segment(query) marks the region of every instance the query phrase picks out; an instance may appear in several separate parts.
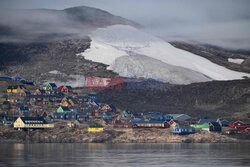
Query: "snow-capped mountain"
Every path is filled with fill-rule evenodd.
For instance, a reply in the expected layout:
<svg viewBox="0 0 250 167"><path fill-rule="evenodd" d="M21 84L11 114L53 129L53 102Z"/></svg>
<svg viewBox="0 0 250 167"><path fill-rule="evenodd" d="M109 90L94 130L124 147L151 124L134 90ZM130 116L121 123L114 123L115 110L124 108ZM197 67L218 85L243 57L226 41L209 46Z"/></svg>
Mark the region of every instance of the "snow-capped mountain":
<svg viewBox="0 0 250 167"><path fill-rule="evenodd" d="M218 65L204 58L186 51L176 48L161 39L142 31L129 25L114 25L104 28L100 28L92 32L90 36L91 40L92 40L90 48L80 54L87 59L109 65L108 69L110 69L118 73L122 76L129 77L141 77L157 79L176 84L188 84L194 82L202 82L212 80L226 80L241 79L245 76L250 77L250 74L230 70L224 67Z"/></svg>

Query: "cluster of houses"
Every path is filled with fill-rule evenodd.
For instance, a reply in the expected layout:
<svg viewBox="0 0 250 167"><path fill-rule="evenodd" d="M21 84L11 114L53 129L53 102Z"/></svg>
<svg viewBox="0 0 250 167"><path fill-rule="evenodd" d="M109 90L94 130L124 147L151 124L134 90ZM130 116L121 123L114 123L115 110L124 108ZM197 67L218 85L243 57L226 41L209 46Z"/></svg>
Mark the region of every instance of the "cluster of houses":
<svg viewBox="0 0 250 167"><path fill-rule="evenodd" d="M71 86L63 85L59 87L54 83L50 83L36 88L32 92L26 89L25 85L20 84L18 85L10 85L6 90L7 95L6 99L3 103L3 107L9 105L12 103L18 103L19 106L16 112L15 116L3 116L3 123L16 129L40 129L53 128L54 126L53 122L63 120L68 120L68 127L76 127L82 125L88 128L89 132L101 132L105 129L105 125L112 125L114 130L134 129L141 128L172 128L172 133L182 135L195 133L199 130L202 130L212 132L222 132L222 127L226 127L225 134L250 134L250 124L238 121L230 124L227 120L215 118L214 119L204 118L200 119L191 117L185 114L169 114L165 115L159 112L149 113L133 113L127 110L118 112L114 106L104 103L94 94L90 94L78 95ZM20 97L19 100L12 100L13 94ZM101 120L106 123L104 124L95 123ZM41 113L39 109L45 109ZM91 125L87 123L91 121Z"/></svg>

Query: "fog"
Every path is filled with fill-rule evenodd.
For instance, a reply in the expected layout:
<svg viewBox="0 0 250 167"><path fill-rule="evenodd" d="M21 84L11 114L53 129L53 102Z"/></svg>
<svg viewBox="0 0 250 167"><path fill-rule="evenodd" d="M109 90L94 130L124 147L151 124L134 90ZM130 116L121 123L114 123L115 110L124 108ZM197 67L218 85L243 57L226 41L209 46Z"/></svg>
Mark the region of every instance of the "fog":
<svg viewBox="0 0 250 167"><path fill-rule="evenodd" d="M96 7L107 11L113 14L121 16L134 21L144 26L145 31L147 31L163 38L168 41L179 40L206 43L234 49L250 49L250 1L248 0L201 0L142 0L52 0L1 0L0 4L1 8L26 9L35 9L39 8L56 9L63 9L75 6L83 6L81 5ZM3 14L1 17L1 21L5 19L8 20ZM66 29L62 29L59 31L67 31L67 26ZM55 23L57 23L59 19L55 18ZM71 29L73 33L76 29ZM17 18L17 24L23 24L18 22ZM59 20L59 25L62 23ZM33 17L36 19L37 15Z"/></svg>

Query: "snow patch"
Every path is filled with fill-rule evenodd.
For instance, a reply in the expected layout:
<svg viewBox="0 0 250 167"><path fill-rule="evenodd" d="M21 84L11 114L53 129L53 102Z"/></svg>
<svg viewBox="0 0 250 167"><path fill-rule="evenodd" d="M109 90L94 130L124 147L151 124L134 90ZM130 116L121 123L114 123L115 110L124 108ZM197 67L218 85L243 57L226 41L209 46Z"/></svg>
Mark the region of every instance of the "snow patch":
<svg viewBox="0 0 250 167"><path fill-rule="evenodd" d="M100 28L93 32L90 36L92 40L90 49L80 54L87 59L97 62L103 63L109 65L113 65L107 68L116 70L121 76L125 76L132 75L128 70L132 68L124 68L120 60L119 65L115 65L117 59L124 56L131 56L144 55L153 59L158 60L165 64L167 68L163 68L167 73L172 70L167 70L172 66L177 66L194 71L198 74L198 73L203 74L199 80L202 80L204 76L209 76L207 77L216 80L225 80L242 79L244 75L250 77L250 75L245 73L233 71L226 68L218 65L204 58L194 54L174 47L168 43L158 38L146 33L139 30L133 27L125 25L114 25L104 28ZM147 71L147 75L143 70L139 70L139 67L142 65L140 61L136 61L138 63L133 65L138 69L133 70L133 74L137 77L144 77L148 78L152 77L152 72L149 71L151 65L150 63L142 64L144 65L143 69ZM174 75L183 76L180 71ZM190 81L191 82L197 82L197 79ZM158 69L153 72L160 71ZM192 75L194 74L189 73L188 75ZM192 79L192 77L190 76L187 77ZM126 62L129 61L127 57Z"/></svg>
<svg viewBox="0 0 250 167"><path fill-rule="evenodd" d="M228 62L229 62L237 64L243 64L241 63L245 60L243 59L236 59L228 58Z"/></svg>

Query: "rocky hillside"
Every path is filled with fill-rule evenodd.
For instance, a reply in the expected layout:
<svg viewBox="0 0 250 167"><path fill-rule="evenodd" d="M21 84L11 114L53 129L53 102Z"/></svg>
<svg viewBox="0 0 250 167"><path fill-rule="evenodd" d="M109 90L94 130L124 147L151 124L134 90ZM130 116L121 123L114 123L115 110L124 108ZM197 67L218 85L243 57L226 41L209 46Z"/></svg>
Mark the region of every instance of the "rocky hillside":
<svg viewBox="0 0 250 167"><path fill-rule="evenodd" d="M190 52L203 57L217 64L225 67L232 70L237 71L250 73L250 52L248 51L234 50L225 49L209 45L193 44L181 42L170 42L172 45L180 49L182 49ZM239 64L233 63L228 61L229 58L234 59L242 59L244 60L243 63Z"/></svg>
<svg viewBox="0 0 250 167"><path fill-rule="evenodd" d="M74 75L83 76L81 77L88 76L113 77L117 77L117 74L107 70L105 65L87 60L80 56L77 56L76 54L83 51L90 46L90 41L89 37L84 39L78 40L73 39L60 41L28 43L4 43L0 44L0 59L1 68L0 75L17 76L21 76L28 79L32 79L40 83L47 80L54 80L61 81L74 80Z"/></svg>
<svg viewBox="0 0 250 167"><path fill-rule="evenodd" d="M162 89L141 89L143 90L135 89L107 90L104 90L98 93L99 97L106 102L112 103L122 109L127 109L134 112L153 112L174 113L185 113L191 115L195 117L222 117L231 120L239 119L246 120L250 121L250 79L244 79L246 80L223 81L216 81L200 83L196 83L188 85L176 85L164 84ZM124 88L127 88L126 84L123 84Z"/></svg>

